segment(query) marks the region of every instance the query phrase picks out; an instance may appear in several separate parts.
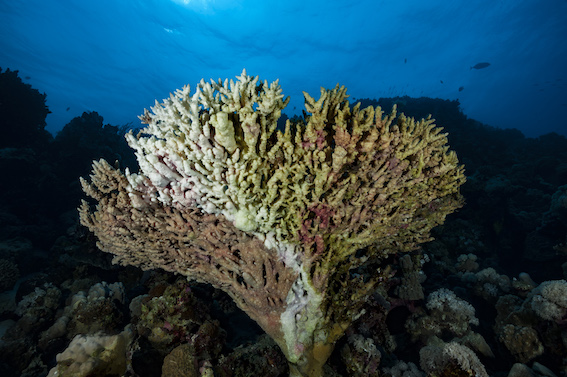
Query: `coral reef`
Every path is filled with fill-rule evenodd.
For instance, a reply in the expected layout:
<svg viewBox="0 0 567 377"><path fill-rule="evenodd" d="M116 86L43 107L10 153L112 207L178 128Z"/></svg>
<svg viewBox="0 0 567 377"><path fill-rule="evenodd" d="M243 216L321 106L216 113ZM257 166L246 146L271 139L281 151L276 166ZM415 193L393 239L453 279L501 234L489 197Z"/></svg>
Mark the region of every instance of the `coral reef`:
<svg viewBox="0 0 567 377"><path fill-rule="evenodd" d="M287 121L283 131L278 129L278 120L286 103L278 83L262 83L244 71L237 81L201 82L193 95L187 85L140 118L149 125L137 135L127 134L129 145L135 149L141 172L122 174L103 160L95 162L91 182L82 181L84 191L98 202L94 212L86 201L80 208L81 222L97 235L100 249L115 254L115 262L149 268L163 268L215 286L223 290L278 343L290 363L290 375L318 376L336 341L358 316L365 300L388 275L387 255L414 250L420 243L430 240L429 231L463 203L458 190L464 181L463 168L458 163L455 153L448 150L446 135L429 120L416 121L393 112L385 117L380 108L349 106L344 86L322 91L319 101L304 93L308 117L296 122Z"/></svg>
<svg viewBox="0 0 567 377"><path fill-rule="evenodd" d="M456 342L475 352L490 376L554 377L567 375L566 323L556 315L540 316L537 312L561 313L561 300L553 299L543 287L567 278L567 213L565 203L567 175L567 138L554 134L528 139L517 131L493 128L466 117L460 110L458 101L408 97L401 99L364 100L361 109L370 105L389 109L396 103L397 111L418 119L432 114L436 124L443 126L452 147L466 166L467 181L461 188L467 204L431 232L435 239L413 252L390 256L384 261L392 267L359 311L360 317L346 330L327 362L325 374L345 377L365 368L364 362L379 362L377 376L426 376L420 369L419 351L426 345ZM56 355L67 349L76 331L68 328L76 313L87 321L81 332L103 328L108 334L80 334L84 337L118 335L129 321L135 337L127 349L127 376L152 377L167 376L185 366L198 375L214 372L221 377L260 376L282 377L289 373L288 362L276 343L258 328L223 292L202 284L188 283L181 278L160 269L148 271L110 264L111 255L99 251L91 232L76 223L76 211L72 211L83 194L76 177L88 174L92 159L103 158L137 170L129 156L134 155L121 134L124 128L106 125L97 113L86 113L74 119L54 140L41 131L31 133L30 138L0 149L0 174L13 179L0 180L0 257L17 265L21 276L14 289L0 294L0 376L5 377L44 377L56 364ZM480 324L460 338L446 328L437 336L412 337L405 324L432 313L417 293L427 296L441 288L449 289L472 306ZM172 302L164 294L167 287L180 287L181 280L191 293L190 302L205 320L178 335L168 347L150 342L147 333L165 324L165 320L141 321L142 306L151 301L165 303ZM104 294L103 307L112 309L113 320L91 316L83 317L84 312L71 310L74 297L87 299L90 288L105 282L122 282L125 302ZM22 90L8 90L11 114L45 122L45 99L22 86ZM369 267L352 270L364 279L376 272ZM19 124L6 116L1 119L6 130ZM285 131L285 113L278 121L278 130ZM291 124L308 123L308 118L295 117ZM185 299L183 288L167 290ZM459 367L446 372L467 375ZM433 314L442 319L445 308ZM179 313L191 313L179 305ZM0 86L11 83L0 79ZM449 310L445 318L454 318Z"/></svg>

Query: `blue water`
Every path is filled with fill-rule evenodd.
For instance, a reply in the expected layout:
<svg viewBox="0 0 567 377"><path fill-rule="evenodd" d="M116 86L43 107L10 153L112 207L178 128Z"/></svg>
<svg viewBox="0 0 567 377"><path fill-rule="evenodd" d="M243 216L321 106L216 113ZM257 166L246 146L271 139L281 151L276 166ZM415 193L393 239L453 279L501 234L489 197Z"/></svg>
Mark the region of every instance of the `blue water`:
<svg viewBox="0 0 567 377"><path fill-rule="evenodd" d="M27 83L47 94L47 103L52 113L47 117L48 131L57 132L70 120L88 110L98 111L111 125L140 124L136 115L184 84L194 85L201 79L233 78L246 68L249 74L271 81L279 78L286 95L293 97L287 111L298 114L303 107L302 90L317 96L320 86L333 87L337 82L347 86L354 98L376 98L402 95L459 99L465 114L484 123L500 128L517 128L530 137L554 131L566 135L567 89L567 0L392 1L364 0L353 2L338 1L194 0L179 1L159 0L30 0L0 2L0 68L18 70ZM491 65L480 69L470 68L485 61Z"/></svg>

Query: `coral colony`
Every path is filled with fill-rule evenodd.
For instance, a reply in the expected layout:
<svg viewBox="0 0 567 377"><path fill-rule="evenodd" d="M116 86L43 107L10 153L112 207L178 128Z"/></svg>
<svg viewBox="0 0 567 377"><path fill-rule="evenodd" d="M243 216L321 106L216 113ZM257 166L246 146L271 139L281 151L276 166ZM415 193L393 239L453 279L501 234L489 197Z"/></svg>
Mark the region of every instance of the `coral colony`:
<svg viewBox="0 0 567 377"><path fill-rule="evenodd" d="M350 324L360 316L366 299L392 276L390 265L394 255L416 249L418 245L431 239L430 230L463 204L459 189L465 179L455 153L448 149L446 136L430 119L418 121L395 113L384 114L380 108L350 106L344 86L322 91L318 101L305 93L306 117L288 121L278 129L278 120L287 102L278 83L261 82L243 71L236 81L200 82L192 94L188 85L145 112L141 119L148 126L136 135L127 134L128 144L136 151L140 172L121 171L103 160L95 162L90 181L82 180L84 191L98 202L95 210L85 201L80 208L81 222L97 235L100 249L115 255L115 262L147 269L161 268L222 289L276 341L288 360L291 376L322 376L324 366L336 343Z"/></svg>

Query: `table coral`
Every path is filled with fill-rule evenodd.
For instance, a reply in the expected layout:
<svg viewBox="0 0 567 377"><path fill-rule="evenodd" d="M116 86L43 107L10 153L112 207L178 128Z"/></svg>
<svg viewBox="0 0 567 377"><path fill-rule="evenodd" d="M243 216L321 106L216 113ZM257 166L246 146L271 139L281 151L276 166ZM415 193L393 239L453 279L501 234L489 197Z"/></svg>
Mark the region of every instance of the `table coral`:
<svg viewBox="0 0 567 377"><path fill-rule="evenodd" d="M318 101L304 92L307 116L278 127L278 120L287 103L278 82L262 82L244 72L235 80L200 82L193 94L188 85L140 116L147 126L136 135L129 133L126 140L135 151L141 171L123 173L103 160L95 162L91 182L82 181L84 191L98 202L95 210L85 201L80 208L81 222L97 235L100 249L115 254L115 262L148 268L162 268L217 287L223 290L278 343L288 360L291 376L319 376L336 342L359 315L364 301L391 274L386 259L389 255L416 249L420 243L430 240L430 230L463 204L458 189L464 181L463 169L454 152L448 150L446 135L430 119L418 121L392 112L386 116L380 108L350 106L344 86L322 91Z"/></svg>

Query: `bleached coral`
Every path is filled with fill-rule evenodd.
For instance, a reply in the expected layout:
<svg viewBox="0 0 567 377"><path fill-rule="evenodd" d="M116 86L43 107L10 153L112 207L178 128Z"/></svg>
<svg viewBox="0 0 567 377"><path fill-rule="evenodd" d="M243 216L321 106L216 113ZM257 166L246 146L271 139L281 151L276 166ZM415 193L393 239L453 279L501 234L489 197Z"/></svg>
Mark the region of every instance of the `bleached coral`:
<svg viewBox="0 0 567 377"><path fill-rule="evenodd" d="M207 83L203 79L197 86L195 93L191 94L189 85L177 91L161 104L157 103L152 109L153 114L146 110L141 119L149 124L142 133L151 137L135 136L131 133L127 135L128 144L134 149L143 175L126 173L130 186L128 190L135 205L142 206L144 201L158 200L167 205L173 205L179 208L194 206L207 213L223 215L241 230L269 232L281 227L281 217L276 212L288 198L275 190L284 175L291 172L288 165L274 171L270 171L274 165L264 164L261 157L267 153L268 139L273 136L282 110L290 99L284 101L282 91L277 81L271 84L258 82L258 77L248 76L244 70L238 81L229 80ZM263 90L256 90L259 84ZM271 188L266 194L265 187Z"/></svg>

